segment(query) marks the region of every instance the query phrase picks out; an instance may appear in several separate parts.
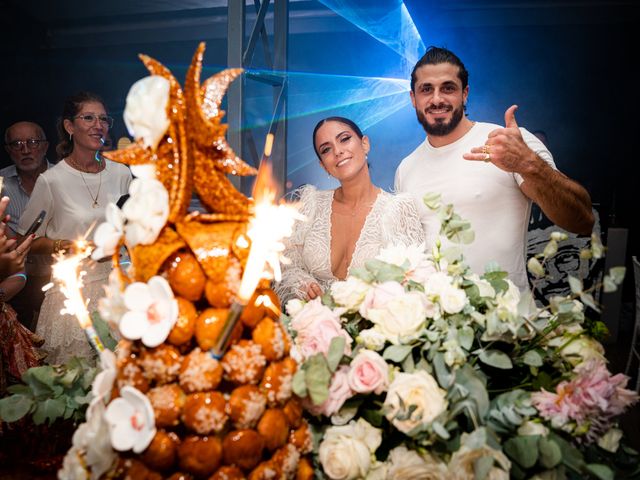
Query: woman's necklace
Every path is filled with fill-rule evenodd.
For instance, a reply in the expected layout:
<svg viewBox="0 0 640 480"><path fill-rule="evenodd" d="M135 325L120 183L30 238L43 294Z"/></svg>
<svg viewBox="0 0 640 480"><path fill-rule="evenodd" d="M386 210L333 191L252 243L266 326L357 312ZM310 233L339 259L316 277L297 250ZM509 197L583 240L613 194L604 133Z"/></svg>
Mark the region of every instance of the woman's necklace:
<svg viewBox="0 0 640 480"><path fill-rule="evenodd" d="M101 187L101 176L103 168L99 169L99 183L97 191L95 197L92 193L84 177L83 173L83 169L79 167L79 166L72 158L68 157L66 159L71 165L75 169L79 172L83 182L89 194L92 201L92 208L98 208L99 206L98 200ZM92 173L90 172L84 172L87 173Z"/></svg>

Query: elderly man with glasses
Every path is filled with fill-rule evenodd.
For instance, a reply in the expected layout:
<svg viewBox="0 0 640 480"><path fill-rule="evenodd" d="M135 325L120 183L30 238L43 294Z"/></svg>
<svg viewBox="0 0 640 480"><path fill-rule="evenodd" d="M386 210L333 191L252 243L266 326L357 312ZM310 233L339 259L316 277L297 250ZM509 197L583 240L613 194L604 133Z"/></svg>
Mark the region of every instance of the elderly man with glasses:
<svg viewBox="0 0 640 480"><path fill-rule="evenodd" d="M38 176L51 166L47 160L46 155L49 144L42 128L36 123L25 121L20 121L7 128L4 137L6 150L13 164L0 170L0 175L3 179L2 195L11 198L6 211L10 218L7 224L11 230L10 234L16 235L19 220L28 202L35 185ZM51 261L50 256L29 254L25 267L27 282L24 289L10 301L16 311L21 322L30 330L35 331L39 307L44 298L42 287L49 282Z"/></svg>
<svg viewBox="0 0 640 480"><path fill-rule="evenodd" d="M6 213L11 216L8 225L15 234L18 222L33 190L38 176L50 166L46 158L47 149L49 144L43 130L37 123L22 121L10 126L5 133L5 149L14 164L0 170L0 175L4 180L2 190L2 196L8 196L11 200Z"/></svg>

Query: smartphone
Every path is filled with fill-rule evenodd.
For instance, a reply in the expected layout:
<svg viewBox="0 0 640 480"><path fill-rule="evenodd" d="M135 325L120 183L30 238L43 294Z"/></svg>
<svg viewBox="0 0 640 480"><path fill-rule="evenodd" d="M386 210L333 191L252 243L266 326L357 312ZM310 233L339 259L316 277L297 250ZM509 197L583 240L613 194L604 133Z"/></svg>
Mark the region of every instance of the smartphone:
<svg viewBox="0 0 640 480"><path fill-rule="evenodd" d="M23 237L25 239L32 234L36 232L43 222L46 215L46 211L42 210L31 225L30 226L25 233Z"/></svg>

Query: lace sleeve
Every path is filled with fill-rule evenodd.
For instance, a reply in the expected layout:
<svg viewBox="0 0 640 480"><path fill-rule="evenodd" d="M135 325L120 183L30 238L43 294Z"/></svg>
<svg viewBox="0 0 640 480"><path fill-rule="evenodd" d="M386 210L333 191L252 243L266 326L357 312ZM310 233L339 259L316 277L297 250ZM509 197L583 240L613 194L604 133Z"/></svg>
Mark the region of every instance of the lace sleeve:
<svg viewBox="0 0 640 480"><path fill-rule="evenodd" d="M293 298L306 299L306 286L312 282L316 281L312 275L308 272L303 261L303 256L302 252L309 227L315 215L316 197L316 189L311 186L301 188L299 194L300 200L300 212L306 217L306 221L297 221L294 227L292 236L284 241L285 247L284 256L289 259L290 263L286 265L282 265L282 280L274 286L274 290L280 299L283 308L286 303Z"/></svg>
<svg viewBox="0 0 640 480"><path fill-rule="evenodd" d="M393 196L383 222L385 234L385 245L401 243L405 245L415 244L418 245L424 243L426 238L425 231L420 219L418 212L411 196L407 194L398 194Z"/></svg>

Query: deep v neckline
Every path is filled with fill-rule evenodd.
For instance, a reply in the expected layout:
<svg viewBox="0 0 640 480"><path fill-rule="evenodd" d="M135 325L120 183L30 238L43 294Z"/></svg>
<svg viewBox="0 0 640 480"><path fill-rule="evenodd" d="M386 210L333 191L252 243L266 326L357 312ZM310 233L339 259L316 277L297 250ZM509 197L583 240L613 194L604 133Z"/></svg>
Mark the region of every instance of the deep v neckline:
<svg viewBox="0 0 640 480"><path fill-rule="evenodd" d="M368 226L372 214L377 207L380 199L383 194L383 190L380 188L373 204L366 217L355 244L353 252L347 268L347 277L343 279L338 278L333 272L331 262L333 237L332 232L333 222L332 224L333 204L335 189L331 190L331 194L329 199L328 214L329 224L328 235L329 239L328 248L328 255L326 259L327 264L327 271L329 271L333 280L336 281L343 281L347 278L352 267L356 254L359 250L361 241L363 237L363 233Z"/></svg>

